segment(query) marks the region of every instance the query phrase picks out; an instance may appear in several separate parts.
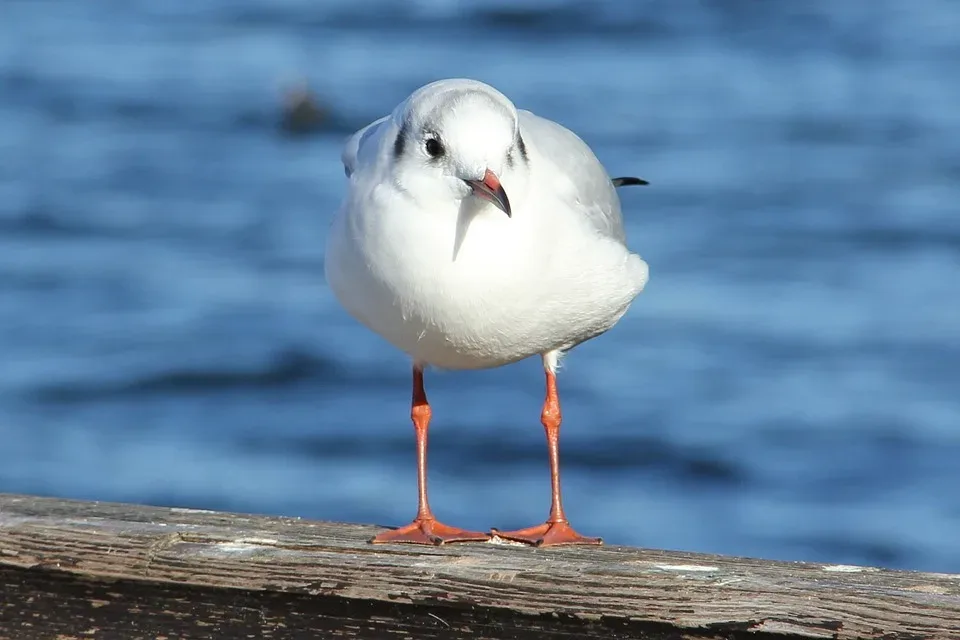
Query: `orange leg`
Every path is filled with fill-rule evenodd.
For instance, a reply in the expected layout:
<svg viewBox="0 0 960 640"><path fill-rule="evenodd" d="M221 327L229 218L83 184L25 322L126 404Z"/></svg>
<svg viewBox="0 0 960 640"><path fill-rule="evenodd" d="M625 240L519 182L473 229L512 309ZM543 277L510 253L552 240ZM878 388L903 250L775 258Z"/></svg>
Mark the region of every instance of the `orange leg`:
<svg viewBox="0 0 960 640"><path fill-rule="evenodd" d="M519 530L504 532L493 529L492 533L498 537L527 543L539 546L570 544L602 544L602 539L582 536L570 526L565 516L562 505L559 472L559 429L561 422L561 413L556 384L555 374L548 369L546 375L546 395L541 416L541 421L545 429L547 440L550 466L552 497L550 512L547 521L543 524Z"/></svg>
<svg viewBox="0 0 960 640"><path fill-rule="evenodd" d="M423 373L421 367L413 366L413 393L411 416L415 429L417 448L418 494L418 508L417 515L411 523L405 526L380 533L372 539L370 543L405 543L439 545L449 542L466 541L487 541L490 537L487 533L474 532L446 525L437 521L429 506L427 491L427 466L426 462L427 444L427 434L432 413L423 386Z"/></svg>

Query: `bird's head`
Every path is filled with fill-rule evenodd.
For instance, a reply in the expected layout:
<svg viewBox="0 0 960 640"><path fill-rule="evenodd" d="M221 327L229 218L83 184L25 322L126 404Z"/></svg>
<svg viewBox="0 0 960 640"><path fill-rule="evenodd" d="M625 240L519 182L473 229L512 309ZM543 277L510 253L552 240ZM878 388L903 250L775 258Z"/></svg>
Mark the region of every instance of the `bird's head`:
<svg viewBox="0 0 960 640"><path fill-rule="evenodd" d="M513 215L507 189L522 180L527 164L527 150L519 131L517 110L505 96L488 85L473 80L445 80L423 86L397 107L392 116L396 127L396 137L388 142L397 186L419 199L446 197L462 201L468 198L476 198L499 209L508 216Z"/></svg>

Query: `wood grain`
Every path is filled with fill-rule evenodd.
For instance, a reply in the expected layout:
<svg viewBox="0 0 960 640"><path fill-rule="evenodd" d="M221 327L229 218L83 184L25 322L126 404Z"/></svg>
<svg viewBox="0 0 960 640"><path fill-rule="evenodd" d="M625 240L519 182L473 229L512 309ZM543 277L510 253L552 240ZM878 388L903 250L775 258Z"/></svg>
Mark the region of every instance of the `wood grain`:
<svg viewBox="0 0 960 640"><path fill-rule="evenodd" d="M780 638L960 639L960 576L805 563L790 563L620 547L532 548L493 542L433 547L367 544L376 527L281 518L0 494L0 638L368 638Z"/></svg>

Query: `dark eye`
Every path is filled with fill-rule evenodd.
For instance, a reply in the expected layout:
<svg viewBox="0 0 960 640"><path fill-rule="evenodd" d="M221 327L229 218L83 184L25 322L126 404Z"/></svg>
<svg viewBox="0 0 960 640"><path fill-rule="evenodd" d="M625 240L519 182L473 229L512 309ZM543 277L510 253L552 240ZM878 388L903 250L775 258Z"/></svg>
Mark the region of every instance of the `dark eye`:
<svg viewBox="0 0 960 640"><path fill-rule="evenodd" d="M441 142L435 138L428 138L425 143L425 149L428 155L434 158L436 158L443 155L445 150Z"/></svg>

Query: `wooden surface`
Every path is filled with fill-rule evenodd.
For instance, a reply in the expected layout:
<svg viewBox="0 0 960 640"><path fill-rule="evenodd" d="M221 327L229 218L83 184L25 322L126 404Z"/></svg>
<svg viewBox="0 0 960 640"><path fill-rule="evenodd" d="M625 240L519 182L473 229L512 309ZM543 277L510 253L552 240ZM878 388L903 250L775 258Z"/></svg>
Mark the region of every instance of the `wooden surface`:
<svg viewBox="0 0 960 640"><path fill-rule="evenodd" d="M834 565L787 563L618 547L537 549L492 542L434 547L366 544L375 527L189 510L72 501L0 494L0 637L22 639L123 638L516 638L741 638L774 639L809 638L960 639L960 575L903 572Z"/></svg>

